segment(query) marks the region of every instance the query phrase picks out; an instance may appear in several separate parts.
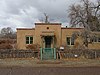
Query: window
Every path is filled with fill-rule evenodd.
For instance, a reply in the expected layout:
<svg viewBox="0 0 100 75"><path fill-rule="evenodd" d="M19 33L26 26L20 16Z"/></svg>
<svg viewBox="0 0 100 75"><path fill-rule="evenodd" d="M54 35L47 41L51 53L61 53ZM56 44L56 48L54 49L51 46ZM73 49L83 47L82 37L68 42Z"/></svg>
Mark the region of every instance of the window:
<svg viewBox="0 0 100 75"><path fill-rule="evenodd" d="M97 42L98 40L98 38L96 37L94 37L94 42Z"/></svg>
<svg viewBox="0 0 100 75"><path fill-rule="evenodd" d="M100 37L96 37L96 35L93 40L93 42L100 42Z"/></svg>
<svg viewBox="0 0 100 75"><path fill-rule="evenodd" d="M71 41L69 36L68 38L67 36L67 45L70 45L70 41Z"/></svg>
<svg viewBox="0 0 100 75"><path fill-rule="evenodd" d="M74 45L74 38L71 38L71 45Z"/></svg>
<svg viewBox="0 0 100 75"><path fill-rule="evenodd" d="M67 43L67 45L74 45L74 38L70 37L67 37L67 41L66 39Z"/></svg>
<svg viewBox="0 0 100 75"><path fill-rule="evenodd" d="M33 37L31 36L26 36L26 44L33 44Z"/></svg>
<svg viewBox="0 0 100 75"><path fill-rule="evenodd" d="M100 42L100 36L98 39L98 42Z"/></svg>

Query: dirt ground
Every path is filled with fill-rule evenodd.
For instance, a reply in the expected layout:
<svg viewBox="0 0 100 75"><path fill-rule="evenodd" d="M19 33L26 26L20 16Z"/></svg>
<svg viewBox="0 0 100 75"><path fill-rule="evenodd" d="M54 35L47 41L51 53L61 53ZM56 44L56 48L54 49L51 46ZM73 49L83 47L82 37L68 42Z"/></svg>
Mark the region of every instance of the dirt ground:
<svg viewBox="0 0 100 75"><path fill-rule="evenodd" d="M11 59L0 59L0 67L17 67L15 66L24 67L82 67L86 66L84 67L89 66L100 66L100 59L74 59L60 60L40 60L33 58L29 58L21 59L23 58L19 59L15 59L13 58Z"/></svg>
<svg viewBox="0 0 100 75"><path fill-rule="evenodd" d="M92 59L94 60L88 59L89 60L85 59L79 60L80 59L75 59L59 60L44 60L42 61L37 59L31 58L27 58L29 59L0 59L0 75L100 75L100 59Z"/></svg>

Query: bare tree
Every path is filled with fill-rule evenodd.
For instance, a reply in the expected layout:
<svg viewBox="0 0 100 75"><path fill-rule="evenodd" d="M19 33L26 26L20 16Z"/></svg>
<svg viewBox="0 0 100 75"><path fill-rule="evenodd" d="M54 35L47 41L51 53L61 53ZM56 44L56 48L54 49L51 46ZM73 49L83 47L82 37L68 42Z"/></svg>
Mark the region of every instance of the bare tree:
<svg viewBox="0 0 100 75"><path fill-rule="evenodd" d="M45 13L44 12L45 19L45 23L49 23L48 18L49 18L47 14Z"/></svg>
<svg viewBox="0 0 100 75"><path fill-rule="evenodd" d="M1 37L4 38L16 38L16 34L11 27L6 27L8 28L2 28L1 31Z"/></svg>
<svg viewBox="0 0 100 75"><path fill-rule="evenodd" d="M8 28L3 28L1 29L0 40L0 49L15 49L16 47L16 31L15 33L11 27L6 27Z"/></svg>
<svg viewBox="0 0 100 75"><path fill-rule="evenodd" d="M100 0L98 0L97 4L95 4L91 2L88 0L81 0L82 2L82 4L76 4L78 5L73 4L70 8L69 10L70 10L69 16L71 20L70 22L72 26L78 26L76 25L82 26L87 29L89 30L96 31L100 31Z"/></svg>
<svg viewBox="0 0 100 75"><path fill-rule="evenodd" d="M89 31L86 29L84 29L80 31L73 32L72 36L74 39L75 40L79 38L77 37L81 37L81 42L82 40L81 44L86 48L88 48L89 43L92 43L94 41L96 34L94 33L91 32L93 31ZM79 42L80 42L80 41L79 40Z"/></svg>

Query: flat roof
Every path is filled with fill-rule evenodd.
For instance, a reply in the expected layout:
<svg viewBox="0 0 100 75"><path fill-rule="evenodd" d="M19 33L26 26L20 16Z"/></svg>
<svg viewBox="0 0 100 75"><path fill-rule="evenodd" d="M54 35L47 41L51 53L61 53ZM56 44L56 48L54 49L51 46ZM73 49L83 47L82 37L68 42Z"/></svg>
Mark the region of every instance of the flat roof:
<svg viewBox="0 0 100 75"><path fill-rule="evenodd" d="M85 29L83 28L66 28L62 27L61 29Z"/></svg>
<svg viewBox="0 0 100 75"><path fill-rule="evenodd" d="M18 30L35 30L35 28L15 28ZM60 28L63 29L85 29L83 28Z"/></svg>
<svg viewBox="0 0 100 75"><path fill-rule="evenodd" d="M17 28L17 30L35 30L35 28Z"/></svg>
<svg viewBox="0 0 100 75"><path fill-rule="evenodd" d="M61 23L35 23L35 25L61 25Z"/></svg>

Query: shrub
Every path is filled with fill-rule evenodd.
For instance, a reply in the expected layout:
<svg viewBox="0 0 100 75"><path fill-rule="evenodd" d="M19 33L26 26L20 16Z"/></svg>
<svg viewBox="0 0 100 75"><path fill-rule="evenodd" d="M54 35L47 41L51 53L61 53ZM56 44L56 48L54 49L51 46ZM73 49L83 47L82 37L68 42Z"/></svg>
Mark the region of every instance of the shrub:
<svg viewBox="0 0 100 75"><path fill-rule="evenodd" d="M35 50L39 50L40 46L39 44L30 44L32 45L27 45L26 48L28 49Z"/></svg>
<svg viewBox="0 0 100 75"><path fill-rule="evenodd" d="M0 44L0 49L12 49L13 47L9 44Z"/></svg>

